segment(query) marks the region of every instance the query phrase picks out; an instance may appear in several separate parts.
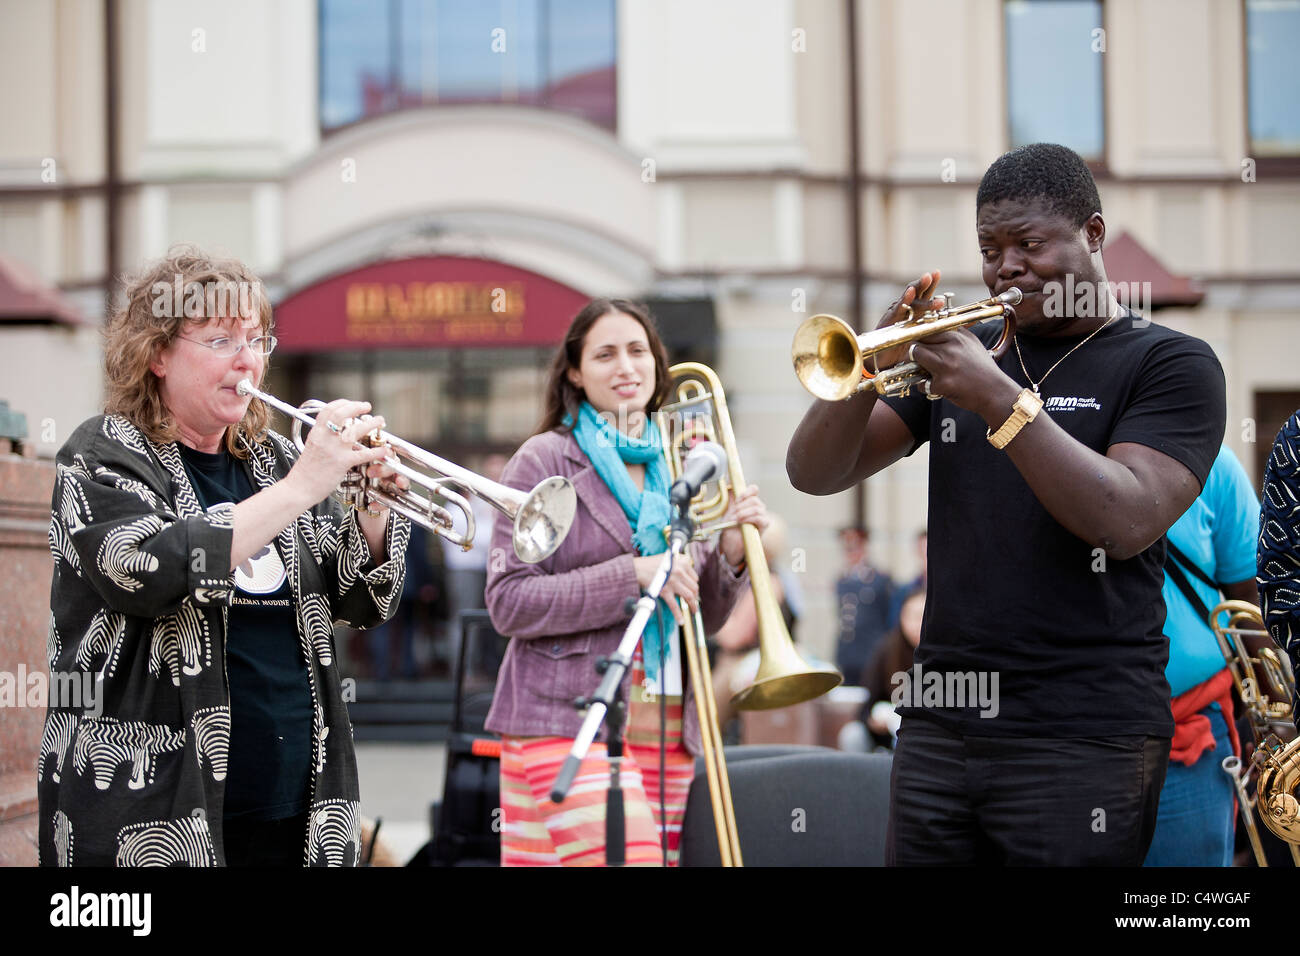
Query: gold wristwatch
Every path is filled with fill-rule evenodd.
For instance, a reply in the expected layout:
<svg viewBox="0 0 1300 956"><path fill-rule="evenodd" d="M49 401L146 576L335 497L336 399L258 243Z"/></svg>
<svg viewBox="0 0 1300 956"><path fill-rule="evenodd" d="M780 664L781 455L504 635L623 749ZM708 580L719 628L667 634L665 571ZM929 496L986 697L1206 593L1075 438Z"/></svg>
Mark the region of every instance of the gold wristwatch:
<svg viewBox="0 0 1300 956"><path fill-rule="evenodd" d="M1027 387L1018 395L1011 414L995 434L991 429L986 430L986 438L997 449L1004 449L1026 424L1033 421L1043 405L1042 399Z"/></svg>

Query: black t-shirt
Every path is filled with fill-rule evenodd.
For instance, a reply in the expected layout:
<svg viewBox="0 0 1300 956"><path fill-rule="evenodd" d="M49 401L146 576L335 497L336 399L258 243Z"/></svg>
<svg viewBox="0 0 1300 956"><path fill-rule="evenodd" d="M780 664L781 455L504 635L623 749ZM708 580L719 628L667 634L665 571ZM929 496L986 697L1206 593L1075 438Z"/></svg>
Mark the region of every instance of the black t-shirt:
<svg viewBox="0 0 1300 956"><path fill-rule="evenodd" d="M1130 560L1115 560L1071 533L1047 513L1009 458L986 440L986 422L943 398L932 402L916 391L905 399L886 399L921 443L930 440L928 598L912 682L898 689L904 717L932 719L968 735L1065 737L1134 734L1173 736L1169 688L1164 675L1168 652L1162 595L1165 538ZM1054 369L1041 386L1044 413L1071 436L1102 455L1118 442L1143 444L1185 465L1203 486L1223 438L1226 412L1223 370L1211 349L1202 341L1123 314ZM1020 335L1020 347L1028 372L1038 379L1085 337L1039 338ZM997 364L1012 380L1027 384L1013 345ZM991 347L1002 326L993 321L974 330Z"/></svg>
<svg viewBox="0 0 1300 956"><path fill-rule="evenodd" d="M231 711L231 727L223 814L226 819L273 820L296 816L306 810L310 799L313 710L309 675L300 644L285 565L273 541L236 570L236 594L227 616L226 659ZM244 465L226 450L211 455L178 444L185 467L202 508L225 502L238 502L254 495L254 486Z"/></svg>

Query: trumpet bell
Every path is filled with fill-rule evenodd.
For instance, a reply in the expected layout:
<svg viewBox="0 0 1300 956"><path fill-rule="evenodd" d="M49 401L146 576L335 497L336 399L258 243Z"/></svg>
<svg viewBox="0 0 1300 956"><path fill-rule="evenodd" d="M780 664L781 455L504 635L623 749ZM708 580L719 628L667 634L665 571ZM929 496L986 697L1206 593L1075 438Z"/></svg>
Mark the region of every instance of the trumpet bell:
<svg viewBox="0 0 1300 956"><path fill-rule="evenodd" d="M537 563L552 555L563 542L574 520L577 501L575 489L567 479L554 475L542 481L518 504L510 503L514 507L513 544L516 555L525 563Z"/></svg>
<svg viewBox="0 0 1300 956"><path fill-rule="evenodd" d="M929 373L912 360L881 369L875 356L888 349L921 341L930 336L1000 317L1003 321L1002 335L990 353L997 359L1008 347L1015 328L1014 305L1022 300L1022 292L1016 287L995 296L959 307L947 306L938 310L915 313L910 306L903 306L908 316L901 321L859 335L842 319L824 314L812 316L798 327L792 344L791 355L796 375L808 391L821 400L834 401L846 399L865 387L872 387L881 395L907 395L913 386L929 381ZM867 357L873 358L870 378L863 367ZM931 398L940 397L930 393L927 386L926 395Z"/></svg>
<svg viewBox="0 0 1300 956"><path fill-rule="evenodd" d="M839 401L853 394L862 378L862 356L857 336L848 323L834 316L819 313L799 325L792 346L792 358L796 376L810 393L823 401Z"/></svg>

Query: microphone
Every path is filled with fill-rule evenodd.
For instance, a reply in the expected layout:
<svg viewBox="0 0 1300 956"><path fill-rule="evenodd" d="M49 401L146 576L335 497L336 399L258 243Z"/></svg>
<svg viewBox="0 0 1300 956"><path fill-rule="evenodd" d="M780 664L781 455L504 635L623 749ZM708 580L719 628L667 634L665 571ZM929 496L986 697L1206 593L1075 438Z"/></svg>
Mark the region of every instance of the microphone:
<svg viewBox="0 0 1300 956"><path fill-rule="evenodd" d="M681 476L670 487L670 499L673 504L685 508L704 484L719 477L727 468L727 458L724 449L715 442L706 441L694 446L685 459Z"/></svg>

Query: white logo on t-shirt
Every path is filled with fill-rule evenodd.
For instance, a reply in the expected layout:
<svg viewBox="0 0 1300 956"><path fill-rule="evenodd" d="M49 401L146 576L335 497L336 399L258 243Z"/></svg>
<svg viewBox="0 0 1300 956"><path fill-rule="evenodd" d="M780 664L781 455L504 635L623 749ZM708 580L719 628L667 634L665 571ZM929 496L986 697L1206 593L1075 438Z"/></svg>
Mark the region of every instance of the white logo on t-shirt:
<svg viewBox="0 0 1300 956"><path fill-rule="evenodd" d="M279 590L286 578L286 571L276 548L269 543L236 568L236 585L238 589L251 594L271 594Z"/></svg>
<svg viewBox="0 0 1300 956"><path fill-rule="evenodd" d="M1095 397L1073 397L1051 396L1047 398L1044 408L1050 411L1073 411L1077 409L1086 409L1101 410L1101 405Z"/></svg>

